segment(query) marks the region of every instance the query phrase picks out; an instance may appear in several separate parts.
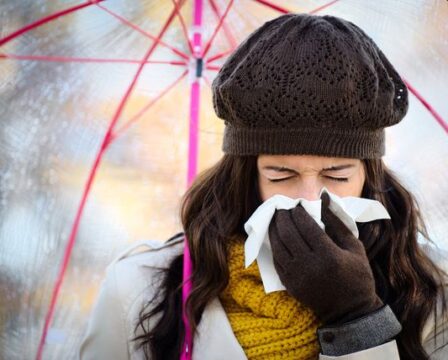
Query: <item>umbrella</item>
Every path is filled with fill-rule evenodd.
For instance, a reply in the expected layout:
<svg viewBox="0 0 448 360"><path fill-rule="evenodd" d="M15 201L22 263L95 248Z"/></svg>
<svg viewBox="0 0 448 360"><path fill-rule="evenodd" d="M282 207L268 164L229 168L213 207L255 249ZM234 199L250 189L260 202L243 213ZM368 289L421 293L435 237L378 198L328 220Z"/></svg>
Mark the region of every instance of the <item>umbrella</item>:
<svg viewBox="0 0 448 360"><path fill-rule="evenodd" d="M388 131L386 161L400 175L422 203L433 237L442 245L448 227L444 221L448 203L442 195L447 193L448 156L447 127L448 105L446 98L448 44L442 35L447 33L448 4L444 1L359 2L354 0L324 1L210 0L178 1L65 1L57 2L22 0L18 2L0 3L1 28L0 35L1 167L0 208L2 213L0 233L1 295L1 346L4 358L42 358L56 358L73 356L105 266L126 243L149 237L163 239L179 229L177 210L179 197L190 184L199 169L206 168L221 156L222 123L216 119L211 106L210 82L225 59L248 34L264 22L286 12L306 12L341 16L361 26L381 47L406 81L411 93L410 110L405 120Z"/></svg>

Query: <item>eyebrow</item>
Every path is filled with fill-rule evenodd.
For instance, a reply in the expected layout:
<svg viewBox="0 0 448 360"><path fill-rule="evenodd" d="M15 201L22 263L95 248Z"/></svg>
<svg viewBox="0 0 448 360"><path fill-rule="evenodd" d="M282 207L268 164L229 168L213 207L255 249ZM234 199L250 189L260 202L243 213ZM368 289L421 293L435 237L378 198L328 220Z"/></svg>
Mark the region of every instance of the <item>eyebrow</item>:
<svg viewBox="0 0 448 360"><path fill-rule="evenodd" d="M298 172L292 169L287 168L282 166L277 166L267 165L269 166L265 166L261 169L266 170L272 170L280 172L292 172L297 174ZM355 167L355 165L353 164L344 164L342 165L334 166L327 168L322 169L322 171L336 171Z"/></svg>

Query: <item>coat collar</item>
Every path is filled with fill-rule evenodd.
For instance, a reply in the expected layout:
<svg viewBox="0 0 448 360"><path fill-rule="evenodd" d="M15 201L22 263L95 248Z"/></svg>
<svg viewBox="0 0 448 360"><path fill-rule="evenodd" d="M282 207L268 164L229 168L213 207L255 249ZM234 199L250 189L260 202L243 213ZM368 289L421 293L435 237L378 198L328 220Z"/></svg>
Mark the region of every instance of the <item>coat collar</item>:
<svg viewBox="0 0 448 360"><path fill-rule="evenodd" d="M215 298L207 305L203 313L202 318L198 325L198 332L195 336L193 346L193 360L207 359L210 360L225 360L229 359L236 360L248 360L241 346L233 333L230 323L219 299Z"/></svg>

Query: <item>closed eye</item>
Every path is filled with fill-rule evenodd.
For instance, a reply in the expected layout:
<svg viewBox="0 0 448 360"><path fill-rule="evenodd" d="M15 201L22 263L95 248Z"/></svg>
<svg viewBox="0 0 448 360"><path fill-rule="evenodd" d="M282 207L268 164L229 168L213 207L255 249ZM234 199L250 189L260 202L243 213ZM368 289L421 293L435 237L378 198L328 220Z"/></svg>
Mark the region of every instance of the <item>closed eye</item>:
<svg viewBox="0 0 448 360"><path fill-rule="evenodd" d="M279 179L267 179L271 182L279 182L287 180L293 178L291 177L287 178Z"/></svg>
<svg viewBox="0 0 448 360"><path fill-rule="evenodd" d="M343 182L348 182L348 178L339 178L327 176L324 176L327 178L334 181ZM271 182L278 182L285 181L294 177L287 177L289 178L275 179L267 179Z"/></svg>
<svg viewBox="0 0 448 360"><path fill-rule="evenodd" d="M334 181L344 182L348 182L348 178L338 178L326 176L326 178L330 179Z"/></svg>

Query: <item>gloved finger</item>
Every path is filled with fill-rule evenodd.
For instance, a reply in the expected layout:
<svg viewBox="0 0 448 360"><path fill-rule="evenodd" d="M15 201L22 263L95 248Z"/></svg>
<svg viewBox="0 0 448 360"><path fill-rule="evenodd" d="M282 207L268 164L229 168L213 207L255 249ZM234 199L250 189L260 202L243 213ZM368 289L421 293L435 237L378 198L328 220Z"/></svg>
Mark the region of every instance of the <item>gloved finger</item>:
<svg viewBox="0 0 448 360"><path fill-rule="evenodd" d="M349 228L344 224L342 220L333 213L330 209L330 198L328 193L323 193L321 197L322 201L322 220L325 225L325 231L333 240L338 246L346 250L351 250L355 251L360 250L359 241L353 234ZM353 241L354 238L357 241Z"/></svg>
<svg viewBox="0 0 448 360"><path fill-rule="evenodd" d="M274 266L280 278L287 274L287 268L286 264L278 261L274 258L273 260ZM282 282L283 284L283 281Z"/></svg>
<svg viewBox="0 0 448 360"><path fill-rule="evenodd" d="M312 250L308 243L303 239L293 218L291 210L277 210L277 227L280 238L284 244L291 254L293 258L298 258L302 254L306 254Z"/></svg>
<svg viewBox="0 0 448 360"><path fill-rule="evenodd" d="M310 239L307 238L303 236L302 235L299 228L299 222L295 213L297 210L292 209L287 212L290 217L291 224L294 226L294 230L295 236L301 241L297 241L296 246L299 247L302 252L305 251L313 251L313 250ZM304 209L299 203L296 207L300 206L304 211Z"/></svg>
<svg viewBox="0 0 448 360"><path fill-rule="evenodd" d="M330 209L326 209L322 215L322 220L325 225L325 230L329 236L339 247L343 249L357 252L361 251L364 247L360 240L356 238L348 227L344 224L342 220L335 215Z"/></svg>
<svg viewBox="0 0 448 360"><path fill-rule="evenodd" d="M322 204L322 211L328 210L330 202L330 198L328 194L329 193L324 192L321 196Z"/></svg>
<svg viewBox="0 0 448 360"><path fill-rule="evenodd" d="M268 228L269 239L274 258L281 262L286 262L291 260L293 256L291 252L284 244L279 233L279 226L282 227L282 224L278 224L278 220L275 213Z"/></svg>
<svg viewBox="0 0 448 360"><path fill-rule="evenodd" d="M337 250L336 244L329 238L325 231L321 229L315 220L308 214L302 205L294 207L292 214L298 230L300 234L314 251L333 251Z"/></svg>
<svg viewBox="0 0 448 360"><path fill-rule="evenodd" d="M292 216L290 210L280 209L275 212L272 222L271 222L274 239L279 241L287 253L289 254L290 258L299 259L303 254L307 254L310 250L309 246L304 242L293 221Z"/></svg>

